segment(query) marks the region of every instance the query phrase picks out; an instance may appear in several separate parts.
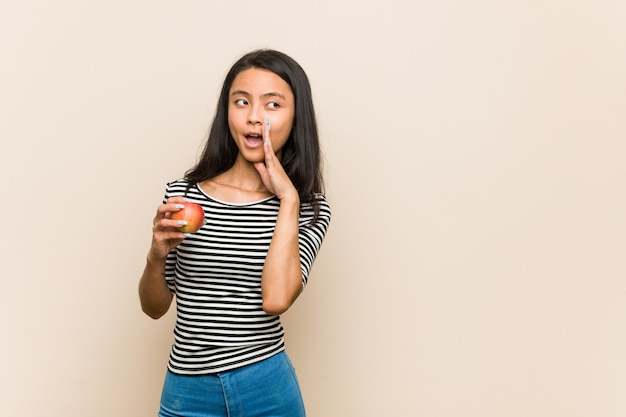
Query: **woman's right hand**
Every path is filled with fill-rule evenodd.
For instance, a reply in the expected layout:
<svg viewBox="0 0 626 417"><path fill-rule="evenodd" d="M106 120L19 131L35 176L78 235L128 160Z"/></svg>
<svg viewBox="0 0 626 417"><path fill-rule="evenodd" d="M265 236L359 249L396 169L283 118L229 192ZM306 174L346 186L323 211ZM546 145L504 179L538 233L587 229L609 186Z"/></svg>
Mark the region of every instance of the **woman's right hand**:
<svg viewBox="0 0 626 417"><path fill-rule="evenodd" d="M156 215L153 221L153 234L151 247L147 258L154 261L165 259L170 251L181 243L186 236L177 229L183 224L176 220L170 218L173 213L178 211L183 208L186 202L183 197L170 197L166 203L158 206Z"/></svg>

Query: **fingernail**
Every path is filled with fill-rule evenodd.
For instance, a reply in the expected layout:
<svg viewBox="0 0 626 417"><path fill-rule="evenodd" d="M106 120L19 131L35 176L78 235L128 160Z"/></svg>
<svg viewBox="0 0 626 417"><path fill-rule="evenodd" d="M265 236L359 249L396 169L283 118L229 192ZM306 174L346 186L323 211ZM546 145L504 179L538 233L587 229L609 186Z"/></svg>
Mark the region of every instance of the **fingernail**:
<svg viewBox="0 0 626 417"><path fill-rule="evenodd" d="M268 131L271 130L271 126L270 122L269 117L270 116L266 115L266 119L265 120L268 130Z"/></svg>
<svg viewBox="0 0 626 417"><path fill-rule="evenodd" d="M176 204L175 207L176 209L180 209L184 208L184 205L180 204Z"/></svg>
<svg viewBox="0 0 626 417"><path fill-rule="evenodd" d="M188 222L184 220L180 220L179 219L178 224L182 226L187 225Z"/></svg>
<svg viewBox="0 0 626 417"><path fill-rule="evenodd" d="M183 198L183 201L187 202L191 202L191 200L187 198Z"/></svg>
<svg viewBox="0 0 626 417"><path fill-rule="evenodd" d="M183 233L183 236L186 238L190 237L193 235L190 233Z"/></svg>

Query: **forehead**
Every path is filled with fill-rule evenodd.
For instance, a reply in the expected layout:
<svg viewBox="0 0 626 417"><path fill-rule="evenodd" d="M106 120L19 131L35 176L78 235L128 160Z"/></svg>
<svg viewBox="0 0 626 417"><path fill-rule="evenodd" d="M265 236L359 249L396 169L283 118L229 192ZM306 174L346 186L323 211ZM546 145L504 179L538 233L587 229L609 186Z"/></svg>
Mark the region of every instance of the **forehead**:
<svg viewBox="0 0 626 417"><path fill-rule="evenodd" d="M293 98L293 93L287 82L273 72L267 70L256 68L249 68L239 73L235 78L230 88L229 95L236 91L245 92L253 96L259 96L271 93L278 93L287 98Z"/></svg>

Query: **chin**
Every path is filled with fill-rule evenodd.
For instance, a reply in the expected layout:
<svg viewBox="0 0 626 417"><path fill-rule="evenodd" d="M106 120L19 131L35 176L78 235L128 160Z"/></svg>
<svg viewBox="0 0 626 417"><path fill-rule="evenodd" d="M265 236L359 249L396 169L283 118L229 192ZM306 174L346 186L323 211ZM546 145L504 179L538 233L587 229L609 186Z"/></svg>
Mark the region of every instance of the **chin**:
<svg viewBox="0 0 626 417"><path fill-rule="evenodd" d="M253 153L249 152L243 153L240 152L239 156L241 160L250 163L264 162L265 158L264 153Z"/></svg>
<svg viewBox="0 0 626 417"><path fill-rule="evenodd" d="M247 159L247 161L254 164L255 163L260 162L264 162L265 160L264 156L259 158Z"/></svg>

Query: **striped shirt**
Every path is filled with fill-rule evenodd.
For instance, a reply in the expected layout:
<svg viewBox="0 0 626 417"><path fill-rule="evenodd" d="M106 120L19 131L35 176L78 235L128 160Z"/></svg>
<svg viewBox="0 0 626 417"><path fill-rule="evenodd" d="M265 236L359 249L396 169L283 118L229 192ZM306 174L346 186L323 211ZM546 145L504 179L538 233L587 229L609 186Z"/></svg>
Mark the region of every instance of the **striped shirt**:
<svg viewBox="0 0 626 417"><path fill-rule="evenodd" d="M206 194L196 184L187 189L188 184L184 179L167 184L164 201L173 196L183 196L204 208L206 224L171 251L167 257L165 275L169 289L176 295L177 316L174 332L174 342L167 367L174 373L190 375L218 373L260 361L284 350L284 332L279 316L268 315L262 308L261 277L266 256L275 228L280 202L275 196L251 203L237 204L219 201ZM330 208L324 196L318 195L321 209L318 219L312 224L314 211L310 204L301 204L299 222L299 243L302 277L302 284L306 285L309 273L326 233L331 217Z"/></svg>

